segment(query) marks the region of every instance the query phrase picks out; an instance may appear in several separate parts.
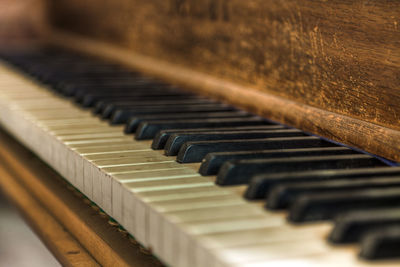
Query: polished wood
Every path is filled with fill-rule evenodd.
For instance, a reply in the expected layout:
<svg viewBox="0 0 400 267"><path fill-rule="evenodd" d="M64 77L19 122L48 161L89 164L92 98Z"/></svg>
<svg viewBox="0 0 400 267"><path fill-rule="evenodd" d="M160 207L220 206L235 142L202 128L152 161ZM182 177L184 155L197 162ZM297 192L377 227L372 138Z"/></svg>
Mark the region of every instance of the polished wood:
<svg viewBox="0 0 400 267"><path fill-rule="evenodd" d="M184 0L154 1L136 0L96 1L61 0L49 2L51 16L55 27L84 35L95 40L113 44L118 49L124 49L126 55L92 47L83 50L100 52L121 60L134 66L166 78L170 74L169 78L196 87L196 83L209 94L216 95L236 104L241 104L279 121L368 151L395 160L400 161L400 145L398 136L400 107L400 54L399 49L400 39L398 23L400 12L400 2L385 0L328 1L316 0L310 1L288 0L283 1L261 0L240 1L236 0L202 1ZM151 62L157 64L161 62L171 62L176 68L161 71L161 67L170 65L150 66ZM135 55L146 56L159 61L149 61ZM190 70L181 75L174 72L182 69ZM191 70L200 74L195 77L189 76ZM285 103L289 103L286 107L274 108ZM233 86L244 90L232 90ZM60 38L64 44L70 42ZM218 83L208 77L222 81Z"/></svg>
<svg viewBox="0 0 400 267"><path fill-rule="evenodd" d="M0 131L0 173L2 177L0 181L1 188L18 206L36 231L63 265L68 266L123 266L158 266L162 264L152 256L144 253L138 244L134 243L123 233L109 223L107 216L100 214L98 209L93 209L89 204L84 202L83 196L79 193L74 194L73 191L67 189L67 183L59 176L31 153L2 131Z"/></svg>

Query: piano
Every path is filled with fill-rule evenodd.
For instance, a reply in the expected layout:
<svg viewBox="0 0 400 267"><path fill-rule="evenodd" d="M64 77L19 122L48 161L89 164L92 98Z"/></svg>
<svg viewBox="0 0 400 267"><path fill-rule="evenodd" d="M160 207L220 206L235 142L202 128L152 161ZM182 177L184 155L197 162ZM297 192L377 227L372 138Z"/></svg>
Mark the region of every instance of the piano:
<svg viewBox="0 0 400 267"><path fill-rule="evenodd" d="M37 220L32 224L47 239L64 265L211 266L347 266L400 266L400 188L398 102L399 64L397 19L400 13L400 5L392 1L226 1L199 1L181 0L159 1L128 0L106 1L59 0L47 2L51 30L42 42L18 49L9 47L0 51L0 122L2 126L0 156L1 187L21 208L28 218L34 218L40 212L53 214L54 220ZM62 227L71 232L67 246L76 248L67 252L57 241L63 234ZM13 174L22 178L25 189L18 189ZM99 226L99 213L113 228ZM29 208L36 199L45 209ZM27 188L32 191L29 197L19 198ZM71 195L76 195L83 201L77 204ZM47 171L36 170L39 164ZM96 215L86 211L89 207Z"/></svg>

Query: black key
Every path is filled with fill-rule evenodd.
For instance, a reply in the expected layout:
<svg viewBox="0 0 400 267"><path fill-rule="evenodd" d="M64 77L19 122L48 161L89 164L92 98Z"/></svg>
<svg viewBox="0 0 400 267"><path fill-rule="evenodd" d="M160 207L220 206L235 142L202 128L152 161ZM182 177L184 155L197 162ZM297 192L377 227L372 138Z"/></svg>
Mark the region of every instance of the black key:
<svg viewBox="0 0 400 267"><path fill-rule="evenodd" d="M268 194L271 188L276 185L293 182L308 182L321 181L334 180L353 179L351 180L373 178L381 176L388 177L394 176L395 177L400 176L400 167L388 167L363 168L357 169L334 170L336 169L326 170L321 170L305 171L293 173L288 172L275 174L261 174L252 178L250 184L245 193L245 197L248 199L258 199L265 198Z"/></svg>
<svg viewBox="0 0 400 267"><path fill-rule="evenodd" d="M192 133L187 133L175 134L171 135L165 146L165 154L168 156L173 156L177 155L181 146L185 143L191 141L197 141L220 140L230 140L253 139L257 139L279 137L306 136L306 134L300 130L294 129L284 129L282 130L268 130L270 131L262 130L254 131L246 130L242 131L222 132L214 132Z"/></svg>
<svg viewBox="0 0 400 267"><path fill-rule="evenodd" d="M174 113L163 113L157 114L143 115L135 117L129 117L127 113L121 112L117 115L113 114L110 121L111 124L118 124L125 123L129 120L127 127L131 132L135 132L137 128L142 121L170 120L177 119L196 119L219 118L230 118L249 117L255 115L242 111L226 111L221 112L196 112Z"/></svg>
<svg viewBox="0 0 400 267"><path fill-rule="evenodd" d="M356 242L360 241L363 235L367 232L392 226L396 225L400 225L400 207L396 208L387 209L371 210L363 210L357 211L341 214L335 218L335 224L333 229L329 237L329 240L334 243L349 243Z"/></svg>
<svg viewBox="0 0 400 267"><path fill-rule="evenodd" d="M127 105L132 102L143 101L167 101L188 100L192 101L197 99L202 101L202 98L188 95L182 95L177 93L159 92L153 92L153 95L146 92L138 91L140 92L136 92L127 94L121 93L115 93L114 95L106 96L95 96L89 95L85 96L82 102L82 105L88 107L94 107L93 113L99 114L106 108L110 105L116 105L114 106L123 105Z"/></svg>
<svg viewBox="0 0 400 267"><path fill-rule="evenodd" d="M281 129L285 129L285 127L281 125L260 125L258 126L247 126L237 127L207 128L185 129L174 129L162 130L158 132L154 139L151 147L156 150L159 149L163 149L167 141L172 134L179 133L194 133L209 132L213 131L218 132L224 131L245 130L266 130Z"/></svg>
<svg viewBox="0 0 400 267"><path fill-rule="evenodd" d="M185 94L176 89L171 87L167 85L158 85L148 81L143 81L138 79L136 80L127 82L123 81L105 82L100 84L95 82L95 83L88 81L81 83L76 84L76 83L67 84L64 88L68 89L68 87L74 88L71 94L77 103L82 103L87 97L88 99L86 101L93 99L93 100L104 99L110 99L114 98L118 96L123 97L121 96L149 95L147 96L156 95L162 96L165 95L181 95Z"/></svg>
<svg viewBox="0 0 400 267"><path fill-rule="evenodd" d="M59 78L60 82L73 83L78 85L83 84L111 84L116 83L123 82L123 84L131 83L135 84L139 80L141 80L141 78L131 74L132 73L120 72L83 72L79 73L57 72L53 73Z"/></svg>
<svg viewBox="0 0 400 267"><path fill-rule="evenodd" d="M364 236L361 242L361 247L360 256L363 258L372 260L383 259L387 259L400 258L400 225L399 225L386 228L382 228L378 230L372 231Z"/></svg>
<svg viewBox="0 0 400 267"><path fill-rule="evenodd" d="M176 93L169 93L155 92L151 92L154 94L149 94L145 92L138 92L137 94L133 94L128 96L122 96L119 94L116 96L110 96L106 98L98 97L92 101L94 101L93 107L94 105L93 112L95 114L101 114L106 107L111 104L117 104L124 103L124 101L129 100L127 101L142 100L146 101L153 100L170 100L177 99L175 100L190 99L198 99L200 98L188 95L183 95Z"/></svg>
<svg viewBox="0 0 400 267"><path fill-rule="evenodd" d="M171 106L165 106L143 107L138 107L134 109L130 110L117 110L113 113L112 117L116 116L133 117L138 117L144 115L149 115L154 114L152 115L171 113L176 113L180 112L185 113L189 113L218 112L222 112L235 111L236 109L230 106L223 104L205 104L203 105L197 105L175 106L177 107ZM132 126L128 120L124 132L128 134L131 133L136 132L138 127L135 122Z"/></svg>
<svg viewBox="0 0 400 267"><path fill-rule="evenodd" d="M400 188L387 189L364 189L342 192L338 191L334 192L314 193L309 193L303 194L296 198L290 208L289 219L294 222L300 222L322 220L332 219L340 213L356 210L367 209L398 207L400 202Z"/></svg>
<svg viewBox="0 0 400 267"><path fill-rule="evenodd" d="M251 117L247 118L240 118L206 119L200 119L192 120L190 119L182 120L160 121L142 122L139 126L136 132L135 138L138 140L150 139L154 138L158 131L166 129L181 129L200 128L223 127L249 126L254 125L264 125L268 124L267 121L259 117Z"/></svg>
<svg viewBox="0 0 400 267"><path fill-rule="evenodd" d="M100 94L107 94L118 92L128 94L131 92L134 92L135 88L146 86L157 86L150 79L141 77L136 77L131 79L100 83L93 83L92 81L88 80L77 82L69 81L71 82L66 82L61 86L59 86L59 90L64 94L68 96L72 96L75 98L79 98L81 102L85 94L93 94L95 95ZM159 85L163 88L168 88L168 85Z"/></svg>
<svg viewBox="0 0 400 267"><path fill-rule="evenodd" d="M212 175L217 174L219 170L223 163L230 160L249 159L264 159L271 158L294 157L304 156L327 155L356 154L358 152L345 147L323 147L321 148L307 148L285 149L254 151L223 152L210 153L205 156L200 167L199 172L202 175Z"/></svg>
<svg viewBox="0 0 400 267"><path fill-rule="evenodd" d="M321 169L338 169L359 168L369 166L379 166L384 164L382 162L368 155L360 154L354 155L340 155L320 156L298 157L271 159L238 160L229 161L223 164L217 176L216 183L220 185L235 185L248 183L253 176L260 173L292 172Z"/></svg>
<svg viewBox="0 0 400 267"><path fill-rule="evenodd" d="M52 81L49 81L53 88L54 89L60 92L64 91L66 87L70 87L72 85L90 84L94 87L99 87L102 85L108 85L117 86L121 84L131 84L136 82L136 78L134 77L126 77L124 78L112 77L92 78L85 77L81 78L76 78L62 79L56 78ZM80 97L78 102L82 101L82 97L81 99Z"/></svg>
<svg viewBox="0 0 400 267"><path fill-rule="evenodd" d="M168 105L166 104L172 105L176 104L177 105L185 105L194 104L192 105L201 104L216 104L218 102L207 99L195 96L177 95L172 94L168 95L157 95L141 94L136 95L126 96L123 100L104 98L100 98L106 102L106 109L108 106L112 106L115 108L119 108L124 109L134 108L134 106L138 104L138 101L154 102L154 105Z"/></svg>
<svg viewBox="0 0 400 267"><path fill-rule="evenodd" d="M118 80L112 79L100 80L104 82L98 84L96 80L89 80L75 81L71 80L71 86L76 88L76 92L72 95L83 97L82 91L84 94L105 95L113 95L117 92L128 94L131 92L141 91L145 92L146 90L150 94L154 91L158 91L162 92L165 91L185 94L185 93L173 86L163 83L158 82L150 78L138 76L133 76L128 79L122 79Z"/></svg>
<svg viewBox="0 0 400 267"><path fill-rule="evenodd" d="M96 84L96 86L89 82L82 82L77 84L75 83L68 83L63 85L58 88L64 95L78 97L82 99L84 93L98 92L100 91L107 92L107 91L111 92L116 90L123 92L128 92L133 91L135 87L140 86L152 83L148 78L138 77L134 81L130 80L126 81L121 81L115 82L111 85L106 83L102 84Z"/></svg>
<svg viewBox="0 0 400 267"><path fill-rule="evenodd" d="M108 105L114 104L115 105L128 105L128 103L133 102L140 100L150 101L159 100L164 100L198 99L192 96L184 96L179 93L175 92L171 92L165 89L161 88L157 90L151 89L142 89L132 88L131 91L125 90L121 91L115 88L112 92L98 93L91 93L81 92L82 96L78 93L75 97L75 101L85 107L92 107L96 106L97 102L101 101L105 101L103 109ZM126 99L121 100L122 96Z"/></svg>
<svg viewBox="0 0 400 267"><path fill-rule="evenodd" d="M107 80L103 83L98 84L97 82L95 85L91 79L85 79L85 77L75 77L81 80L73 81L72 79L70 86L72 90L72 95L76 96L76 93L80 93L82 91L89 93L100 94L109 92L113 92L115 90L121 90L121 92L128 92L133 90L136 88L140 88L146 86L150 86L153 88L159 88L157 87L166 88L175 88L166 84L160 83L152 79L147 77L131 75L128 79L121 79L116 81L113 79ZM71 79L68 76L66 80Z"/></svg>
<svg viewBox="0 0 400 267"><path fill-rule="evenodd" d="M177 100L171 99L173 100L141 100L131 101L128 103L119 105L111 104L107 105L102 111L101 116L104 119L112 118L111 117L116 110L126 110L124 109L131 110L137 107L141 107L146 106L151 107L155 106L170 107L178 108L177 107L195 106L200 105L198 106L209 105L215 105L216 103L212 101L201 99L185 99Z"/></svg>
<svg viewBox="0 0 400 267"><path fill-rule="evenodd" d="M253 150L287 149L294 148L300 148L323 147L336 146L336 145L325 141L319 138L311 136L304 137L294 137L272 138L263 139L241 140L206 141L202 141L188 142L183 145L180 150L177 157L177 162L184 163L201 162L204 157L209 153L214 152L248 151Z"/></svg>
<svg viewBox="0 0 400 267"><path fill-rule="evenodd" d="M126 82L135 83L138 78L128 73L122 73L118 71L114 72L96 72L76 73L54 72L48 76L47 76L54 85L87 84L106 84L117 83L121 82L128 83Z"/></svg>
<svg viewBox="0 0 400 267"><path fill-rule="evenodd" d="M388 178L384 177L378 177L370 179L340 180L334 180L313 182L293 183L286 183L273 187L270 191L267 200L267 207L271 209L281 209L290 206L299 195L306 193L313 193L335 191L339 191L343 192L361 189L377 188L400 187L400 176L398 177L392 177Z"/></svg>

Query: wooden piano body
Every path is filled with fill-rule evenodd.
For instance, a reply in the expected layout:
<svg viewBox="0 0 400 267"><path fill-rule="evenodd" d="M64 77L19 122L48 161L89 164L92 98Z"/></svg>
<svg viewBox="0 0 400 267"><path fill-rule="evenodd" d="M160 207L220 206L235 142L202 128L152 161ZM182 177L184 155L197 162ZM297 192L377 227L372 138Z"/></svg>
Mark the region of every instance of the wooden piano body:
<svg viewBox="0 0 400 267"><path fill-rule="evenodd" d="M151 0L63 0L51 1L46 2L51 27L46 37L46 42L113 60L148 74L199 93L237 106L282 123L313 133L394 161L400 161L400 90L400 36L399 32L400 14L400 4L395 1L345 1L251 0L247 1L231 0ZM115 241L116 237L110 234L77 239L92 255L96 245L100 244L101 250L92 257L104 264L110 264L114 259L120 264L135 264L131 256L119 255L115 248L127 249L132 245L122 241ZM30 179L24 181L33 196L43 202ZM81 227L78 222L69 230L75 238ZM154 264L153 259L140 255L143 264ZM55 253L67 253L53 242ZM102 253L114 253L118 256L103 257ZM108 227L97 226L98 232ZM57 208L47 207L53 214ZM1 158L7 158L6 154L0 151ZM39 230L46 240L46 231ZM61 257L67 264L69 257ZM23 210L30 208L20 204ZM62 217L54 217L64 223Z"/></svg>
<svg viewBox="0 0 400 267"><path fill-rule="evenodd" d="M83 37L72 40L63 35L56 35L54 40L58 43L115 59L202 92L252 110L280 122L344 143L393 160L399 160L399 90L399 24L400 6L394 1L299 1L295 0L277 1L253 0L249 1L229 0L207 1L180 0L158 1L127 0L107 1L73 1L63 0L50 2L50 12L56 28L79 34ZM82 38L89 38L97 43L85 42Z"/></svg>

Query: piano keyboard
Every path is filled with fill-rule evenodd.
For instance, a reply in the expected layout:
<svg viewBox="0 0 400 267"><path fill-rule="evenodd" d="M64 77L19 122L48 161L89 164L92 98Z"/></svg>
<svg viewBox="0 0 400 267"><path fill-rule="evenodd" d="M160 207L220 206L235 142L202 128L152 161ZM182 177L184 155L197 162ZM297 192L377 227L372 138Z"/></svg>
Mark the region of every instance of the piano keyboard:
<svg viewBox="0 0 400 267"><path fill-rule="evenodd" d="M162 261L171 266L382 266L400 266L394 258L399 256L400 232L400 167L389 166L382 160L285 126L274 123L228 105L201 97L125 69L115 64L66 51L46 48L18 54L5 54L4 58L28 75L23 76L4 63L0 67L0 121L2 126L61 174L68 181L119 223L136 239Z"/></svg>

